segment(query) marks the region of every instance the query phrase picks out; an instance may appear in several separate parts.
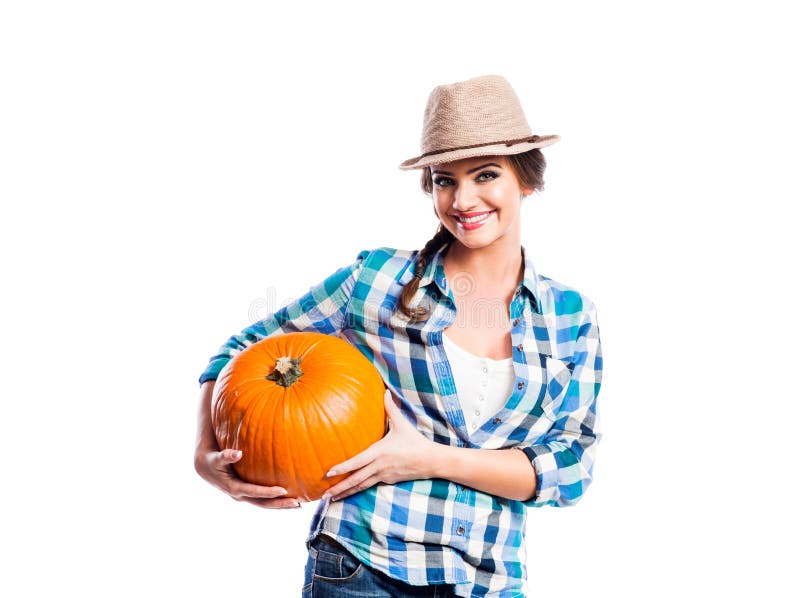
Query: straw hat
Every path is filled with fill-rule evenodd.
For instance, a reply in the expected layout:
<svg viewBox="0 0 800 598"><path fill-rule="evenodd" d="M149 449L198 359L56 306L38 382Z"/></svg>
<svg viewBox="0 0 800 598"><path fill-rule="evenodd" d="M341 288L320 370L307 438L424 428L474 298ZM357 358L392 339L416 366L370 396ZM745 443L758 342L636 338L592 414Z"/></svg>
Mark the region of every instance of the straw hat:
<svg viewBox="0 0 800 598"><path fill-rule="evenodd" d="M518 154L532 149L546 147L560 140L558 135L537 136L532 134L516 94L506 79L496 75L489 75L435 87L429 96L425 111L421 141L421 155L402 162L400 168L404 170L416 169L431 165L477 156Z"/></svg>

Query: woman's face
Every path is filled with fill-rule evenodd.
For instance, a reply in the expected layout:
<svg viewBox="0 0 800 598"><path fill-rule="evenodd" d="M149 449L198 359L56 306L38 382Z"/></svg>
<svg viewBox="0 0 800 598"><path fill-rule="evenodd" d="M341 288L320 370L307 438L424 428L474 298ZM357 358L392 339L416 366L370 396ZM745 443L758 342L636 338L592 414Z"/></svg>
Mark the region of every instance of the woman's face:
<svg viewBox="0 0 800 598"><path fill-rule="evenodd" d="M515 173L504 156L486 156L464 159L432 166L433 196L434 210L445 228L466 247L474 249L505 241L518 245L520 241L520 206L522 196L530 194L533 190L521 187Z"/></svg>

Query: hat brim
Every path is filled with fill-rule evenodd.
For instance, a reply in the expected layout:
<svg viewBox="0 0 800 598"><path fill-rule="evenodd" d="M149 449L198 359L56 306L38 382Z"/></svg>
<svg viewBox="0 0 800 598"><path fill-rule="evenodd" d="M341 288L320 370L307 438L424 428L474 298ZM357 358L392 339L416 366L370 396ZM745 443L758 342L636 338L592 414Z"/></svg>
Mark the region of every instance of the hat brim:
<svg viewBox="0 0 800 598"><path fill-rule="evenodd" d="M400 164L399 168L403 170L419 169L430 165L446 163L466 158L496 155L512 155L522 153L533 149L542 148L554 144L561 138L557 135L540 136L536 141L515 143L511 145L502 142L494 144L475 147L457 148L443 152L425 156L420 156L406 160Z"/></svg>

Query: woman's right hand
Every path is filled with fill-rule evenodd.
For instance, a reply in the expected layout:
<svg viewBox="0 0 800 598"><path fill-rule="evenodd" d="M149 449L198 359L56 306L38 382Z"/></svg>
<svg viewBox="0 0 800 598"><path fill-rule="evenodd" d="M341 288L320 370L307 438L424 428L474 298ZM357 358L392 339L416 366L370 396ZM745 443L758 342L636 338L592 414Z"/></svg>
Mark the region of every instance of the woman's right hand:
<svg viewBox="0 0 800 598"><path fill-rule="evenodd" d="M301 503L295 498L285 498L286 490L278 486L262 486L246 482L239 478L232 465L243 457L241 451L231 449L219 450L211 421L211 402L215 381L210 380L202 384L198 417L197 440L194 459L195 469L203 479L238 501L247 502L263 508L299 508Z"/></svg>
<svg viewBox="0 0 800 598"><path fill-rule="evenodd" d="M238 501L247 502L263 508L299 508L301 503L295 498L282 498L287 493L284 488L277 486L263 486L245 482L238 477L232 464L240 460L243 452L231 449L226 449L222 451L198 449L195 455L195 468L198 474L209 483Z"/></svg>

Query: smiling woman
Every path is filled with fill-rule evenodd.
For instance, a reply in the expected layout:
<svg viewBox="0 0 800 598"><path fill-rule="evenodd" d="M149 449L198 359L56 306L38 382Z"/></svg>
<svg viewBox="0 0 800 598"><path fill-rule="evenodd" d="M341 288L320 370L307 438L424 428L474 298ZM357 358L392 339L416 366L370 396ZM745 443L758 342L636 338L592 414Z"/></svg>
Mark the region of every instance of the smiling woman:
<svg viewBox="0 0 800 598"><path fill-rule="evenodd" d="M195 465L199 475L231 496L269 509L299 506L278 487L257 486L238 480L231 465L243 457L239 451L219 450L210 425L209 404L217 374L232 357L261 338L298 331L313 331L340 335L363 353L378 370L386 387L387 434L360 454L333 466L328 476L344 476L319 502L308 536L304 596L525 596L526 589L525 539L527 506L573 506L590 484L597 443L596 401L601 381L602 361L595 307L585 295L537 273L521 242L520 206L525 197L542 188L545 162L540 150L559 137L532 135L513 88L500 76L486 76L434 88L424 116L421 155L401 163L402 169L422 169L422 189L430 195L440 227L421 251L383 247L359 252L353 263L338 270L299 299L228 339L200 377L201 395Z"/></svg>

